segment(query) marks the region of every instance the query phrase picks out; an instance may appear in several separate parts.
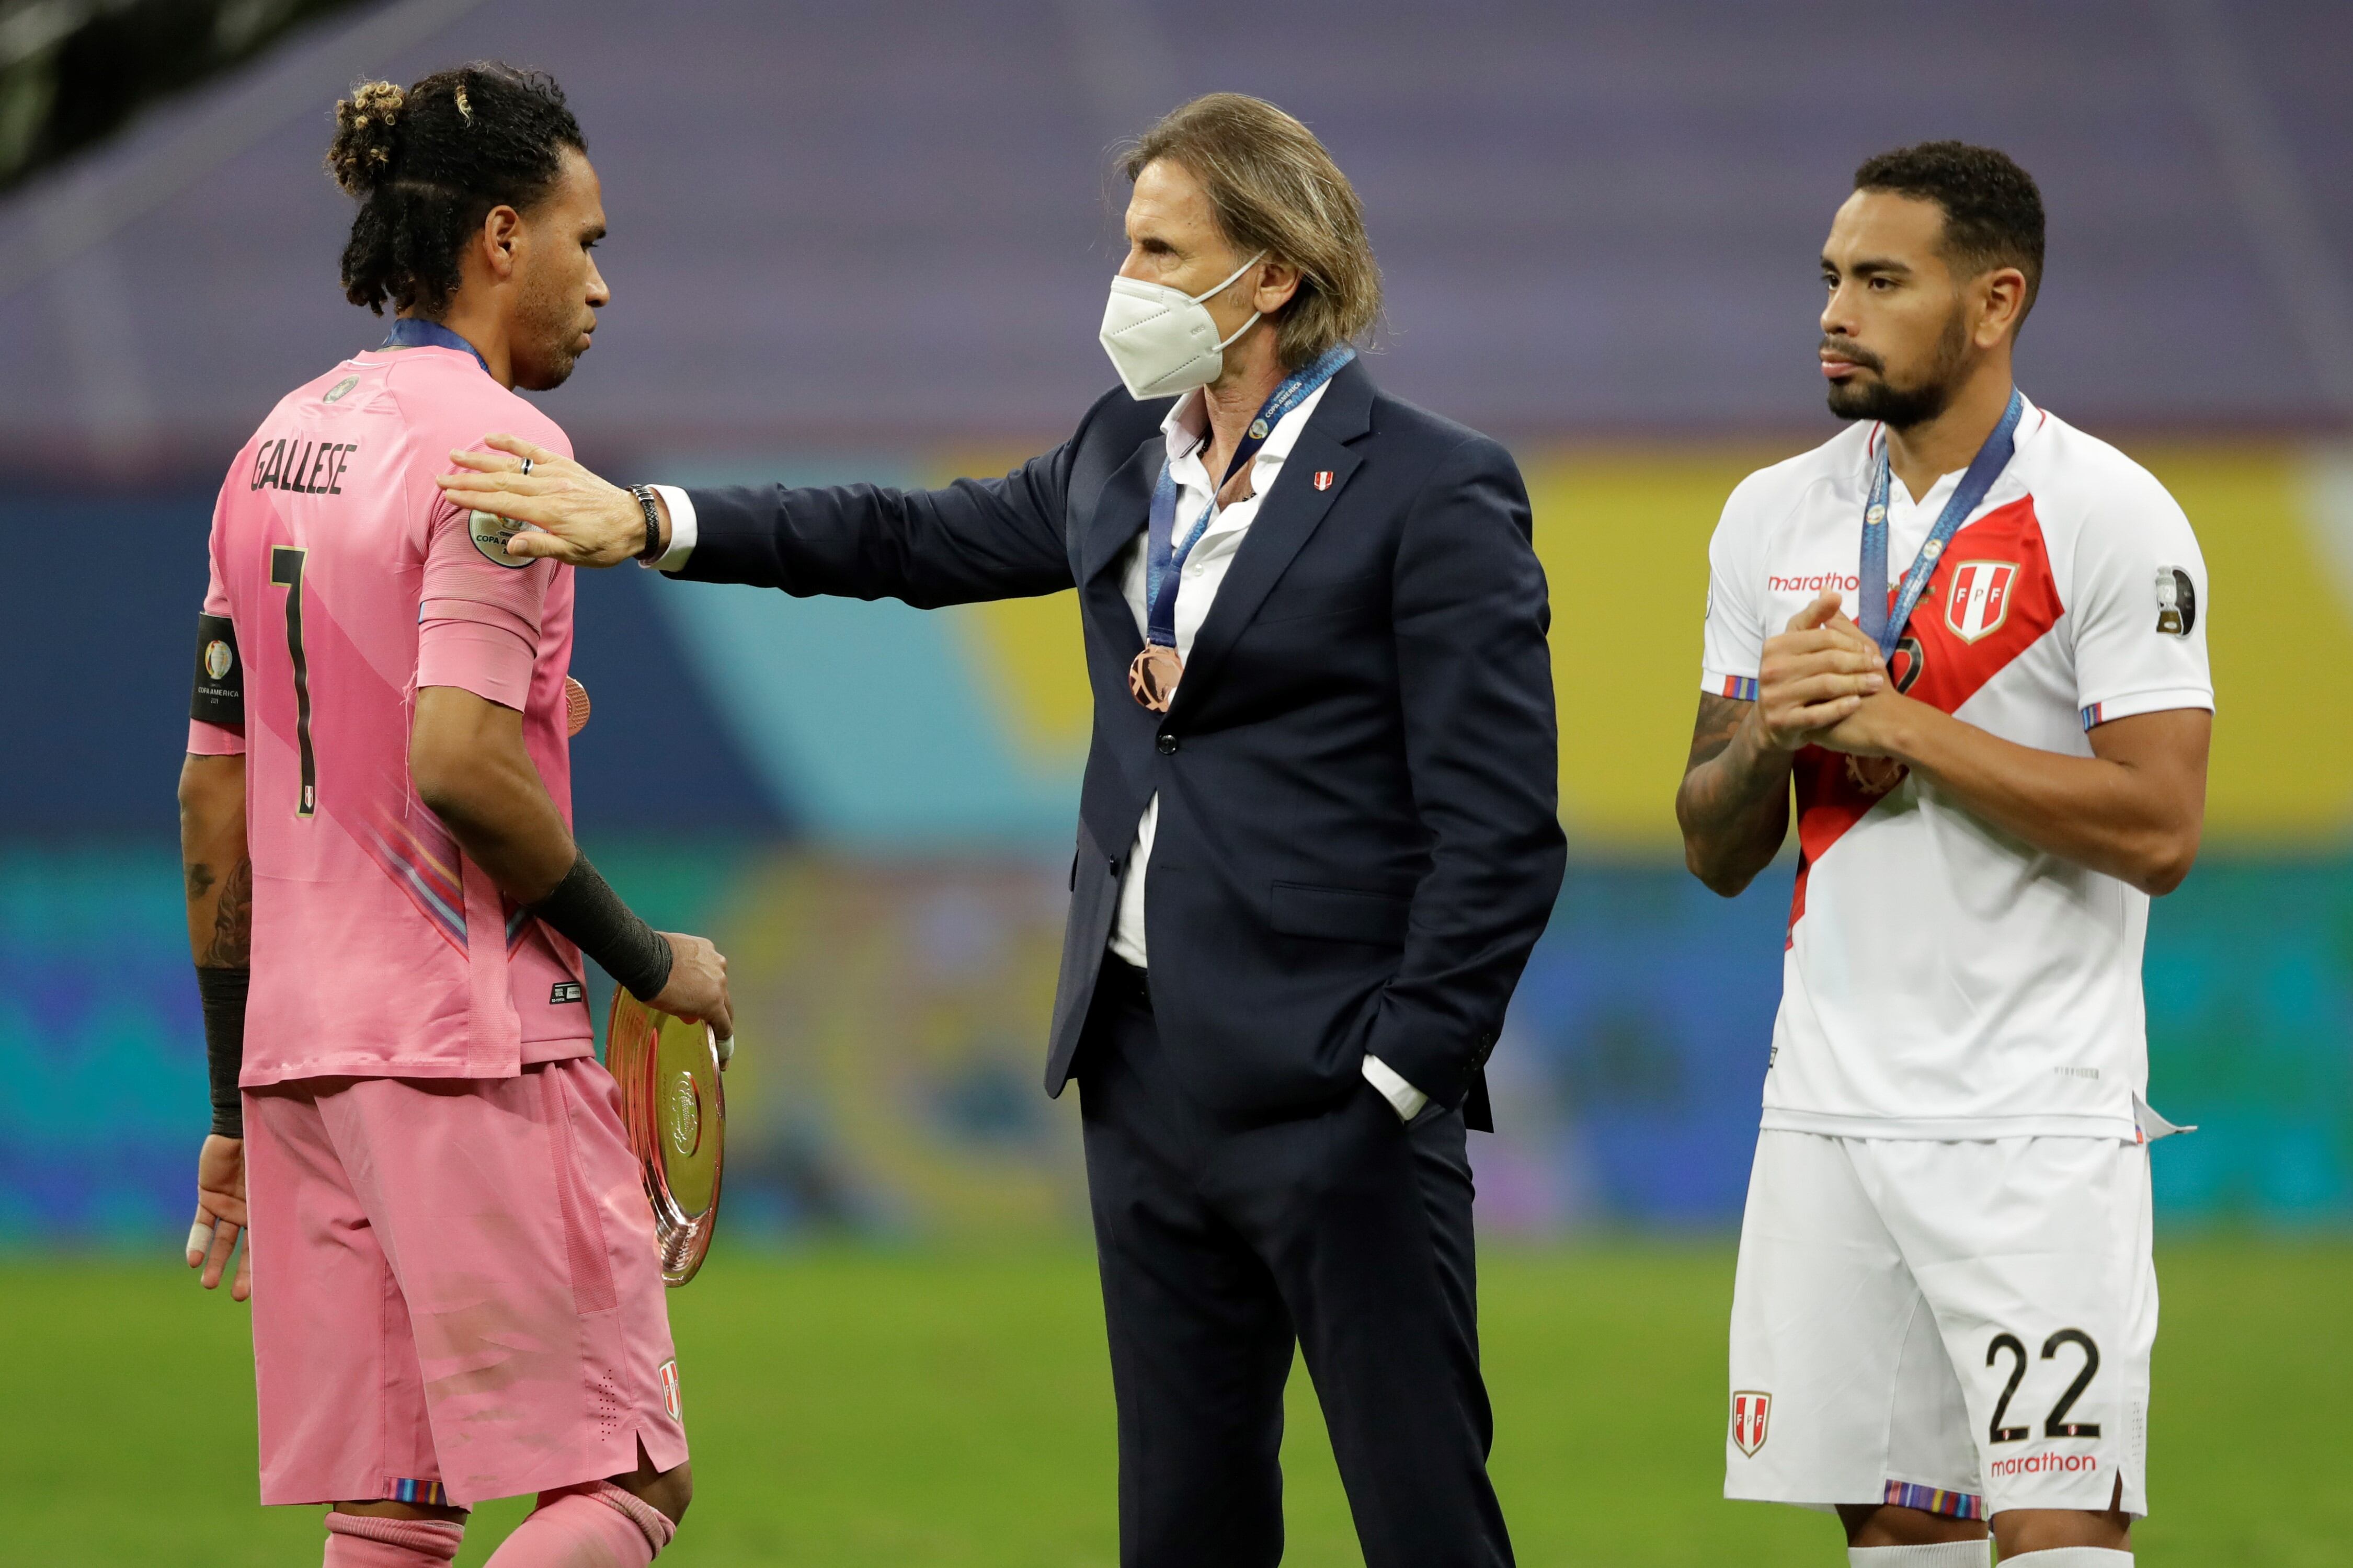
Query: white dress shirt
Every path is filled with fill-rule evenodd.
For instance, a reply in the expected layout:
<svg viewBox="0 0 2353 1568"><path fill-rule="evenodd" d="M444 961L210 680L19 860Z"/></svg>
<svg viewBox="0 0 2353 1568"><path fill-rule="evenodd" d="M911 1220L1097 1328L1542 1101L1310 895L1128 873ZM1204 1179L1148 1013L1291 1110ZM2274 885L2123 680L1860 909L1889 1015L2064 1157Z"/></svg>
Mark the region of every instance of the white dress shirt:
<svg viewBox="0 0 2353 1568"><path fill-rule="evenodd" d="M1329 383L1306 397L1276 425L1252 461L1250 497L1219 510L1185 559L1173 616L1178 654L1189 658L1194 640L1266 494L1324 394ZM1218 487L1204 461L1208 432L1204 396L1198 389L1179 400L1163 423L1168 461L1178 492L1174 529L1178 542L1211 505ZM1109 952L1137 968L1148 968L1145 915L1145 886L1159 811L1156 793L1145 807L1124 865ZM654 486L669 510L672 530L670 548L652 566L673 572L685 564L698 540L694 510L684 491L670 486ZM1377 1058L1365 1058L1362 1075L1409 1121L1424 1108L1428 1097ZM1141 633L1148 627L1146 538L1139 532L1122 566L1123 591Z"/></svg>
<svg viewBox="0 0 2353 1568"><path fill-rule="evenodd" d="M671 525L670 542L668 550L657 560L639 563L657 570L668 572L682 569L699 540L695 510L686 491L677 487L649 484L649 488L664 501Z"/></svg>

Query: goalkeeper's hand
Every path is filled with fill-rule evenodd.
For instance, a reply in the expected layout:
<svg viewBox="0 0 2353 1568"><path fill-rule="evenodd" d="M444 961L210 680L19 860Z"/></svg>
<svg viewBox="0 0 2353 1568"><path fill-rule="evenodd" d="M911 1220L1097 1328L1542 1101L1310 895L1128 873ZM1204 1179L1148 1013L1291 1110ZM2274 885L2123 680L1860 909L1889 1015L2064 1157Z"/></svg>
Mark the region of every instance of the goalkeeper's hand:
<svg viewBox="0 0 2353 1568"><path fill-rule="evenodd" d="M210 1133L200 1150L197 1177L199 1198L185 1256L190 1268L202 1268L201 1283L207 1290L217 1288L234 1253L237 1265L230 1293L234 1300L246 1301L251 1295L249 1243L240 1251L237 1240L248 1225L243 1141Z"/></svg>

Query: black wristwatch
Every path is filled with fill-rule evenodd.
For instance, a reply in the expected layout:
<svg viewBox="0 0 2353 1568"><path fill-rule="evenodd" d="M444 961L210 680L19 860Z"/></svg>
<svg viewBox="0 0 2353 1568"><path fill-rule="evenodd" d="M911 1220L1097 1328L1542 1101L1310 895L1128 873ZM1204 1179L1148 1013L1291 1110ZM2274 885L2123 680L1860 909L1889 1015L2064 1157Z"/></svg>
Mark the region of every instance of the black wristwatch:
<svg viewBox="0 0 2353 1568"><path fill-rule="evenodd" d="M629 492L637 500L643 515L647 541L636 557L640 563L651 563L666 552L660 528L660 511L655 492L649 485L631 486Z"/></svg>

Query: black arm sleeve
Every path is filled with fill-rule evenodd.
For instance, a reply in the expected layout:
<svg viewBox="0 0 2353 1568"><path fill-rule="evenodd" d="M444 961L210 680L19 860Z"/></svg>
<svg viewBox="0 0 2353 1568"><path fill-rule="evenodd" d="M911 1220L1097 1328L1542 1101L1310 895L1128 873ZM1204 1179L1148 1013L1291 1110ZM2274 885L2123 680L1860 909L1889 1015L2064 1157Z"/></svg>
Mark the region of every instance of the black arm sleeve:
<svg viewBox="0 0 2353 1568"><path fill-rule="evenodd" d="M238 1081L241 1073L245 1017L251 973L248 967L217 968L198 966L196 973L206 1037L212 1110L212 1132L224 1137L242 1139L241 1100Z"/></svg>
<svg viewBox="0 0 2353 1568"><path fill-rule="evenodd" d="M940 490L898 490L866 485L817 489L765 487L691 490L697 521L697 541L681 578L779 588L797 595L829 595L865 599L893 597L920 607L1046 595L1074 586L1063 518L1074 439L997 479L960 479Z"/></svg>
<svg viewBox="0 0 2353 1568"><path fill-rule="evenodd" d="M526 910L568 938L639 1000L649 1002L665 988L675 957L668 942L634 913L596 871L582 853L550 894L527 907Z"/></svg>
<svg viewBox="0 0 2353 1568"><path fill-rule="evenodd" d="M1396 569L1393 622L1409 774L1418 811L1433 835L1431 867L1415 893L1400 969L1384 992L1366 1048L1440 1104L1455 1105L1493 1047L1526 959L1548 921L1565 871L1565 837L1557 819L1558 746L1549 653L1547 587L1532 546L1530 507L1515 465L1502 447L1482 438L1466 442L1441 463L1409 515Z"/></svg>

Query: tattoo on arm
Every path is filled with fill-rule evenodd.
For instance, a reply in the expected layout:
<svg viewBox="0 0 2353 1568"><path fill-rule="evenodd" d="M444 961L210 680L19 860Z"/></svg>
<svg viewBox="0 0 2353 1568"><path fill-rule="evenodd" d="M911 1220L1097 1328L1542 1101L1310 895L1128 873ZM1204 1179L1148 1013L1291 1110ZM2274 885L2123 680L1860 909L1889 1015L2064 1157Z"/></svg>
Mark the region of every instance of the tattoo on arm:
<svg viewBox="0 0 2353 1568"><path fill-rule="evenodd" d="M1685 842L1687 866L1712 889L1728 896L1740 890L1776 854L1787 833L1789 805L1789 757L1777 751L1759 753L1742 733L1754 702L1702 694L1685 774L1675 803Z"/></svg>
<svg viewBox="0 0 2353 1568"><path fill-rule="evenodd" d="M1720 755L1732 740L1754 703L1703 692L1701 698L1686 773Z"/></svg>
<svg viewBox="0 0 2353 1568"><path fill-rule="evenodd" d="M199 968L238 968L249 964L253 907L253 871L250 858L241 859L221 889L216 913L212 940L204 955L197 960ZM210 868L198 865L189 868L192 897L198 891L197 876L202 872L206 888L211 884Z"/></svg>

